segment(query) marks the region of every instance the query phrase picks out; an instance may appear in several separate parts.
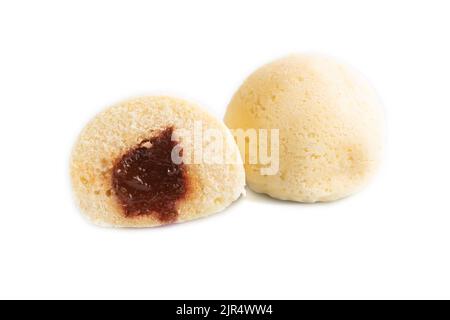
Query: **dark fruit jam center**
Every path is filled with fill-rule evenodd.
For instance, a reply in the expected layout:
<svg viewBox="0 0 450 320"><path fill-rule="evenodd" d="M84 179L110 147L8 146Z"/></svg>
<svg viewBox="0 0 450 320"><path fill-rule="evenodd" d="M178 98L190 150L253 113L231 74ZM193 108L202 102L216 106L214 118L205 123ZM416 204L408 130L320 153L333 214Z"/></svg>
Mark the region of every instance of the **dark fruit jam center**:
<svg viewBox="0 0 450 320"><path fill-rule="evenodd" d="M171 158L172 149L179 143L172 140L173 127L164 130L154 137L149 140L144 140L134 149L125 154L115 166L113 174L113 187L118 198L125 212L126 216L130 217L142 215L155 214L158 219L162 221L175 221L178 215L176 205L177 201L183 198L187 191L186 174L184 164L174 164Z"/></svg>

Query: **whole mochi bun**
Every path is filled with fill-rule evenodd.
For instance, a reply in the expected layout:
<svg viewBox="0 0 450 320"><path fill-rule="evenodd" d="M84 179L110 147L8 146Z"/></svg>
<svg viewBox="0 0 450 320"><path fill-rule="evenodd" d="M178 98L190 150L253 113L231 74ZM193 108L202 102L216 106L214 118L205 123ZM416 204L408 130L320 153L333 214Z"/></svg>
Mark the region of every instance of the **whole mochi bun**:
<svg viewBox="0 0 450 320"><path fill-rule="evenodd" d="M325 56L296 54L275 61L262 67L248 77L234 96L226 111L225 122L230 129L279 129L279 172L274 175L262 175L260 169L262 165L245 163L247 183L252 190L279 199L306 202L331 201L345 197L358 191L370 180L379 165L382 146L383 111L380 101L376 93L368 82L350 67ZM243 154L244 160L248 156Z"/></svg>
<svg viewBox="0 0 450 320"><path fill-rule="evenodd" d="M156 96L133 99L109 108L97 115L83 130L74 146L70 164L71 178L76 200L83 213L95 224L106 226L127 227L149 227L181 222L199 218L221 211L241 196L245 187L245 174L239 152L232 135L222 121L218 120L196 105L177 98ZM176 129L193 130L196 122L201 122L203 130L214 129L222 134L224 148L239 160L232 163L198 163L184 164L181 169L168 163L167 156L162 160L156 157L158 153L149 148L165 148L172 145L169 133ZM135 171L143 170L154 171L159 175L158 180L145 184L139 175L125 183L135 186L141 201L128 206L126 200L127 193L120 188L115 188L116 179L137 158L146 160L147 169L136 166ZM153 203L156 211L140 211L136 209L143 204ZM165 206L155 201L157 197L164 199L171 199L170 205ZM164 189L174 187L178 195L164 195ZM177 143L182 147L192 143L179 136ZM139 147L141 154L135 155L129 153ZM143 198L141 189L149 192L149 197ZM203 148L210 142L202 139ZM180 175L179 180L172 177L176 174ZM153 194L151 187L157 189ZM168 185L173 182L177 187ZM182 177L185 181L178 183ZM136 194L130 194L131 199ZM162 135L167 138L158 138Z"/></svg>

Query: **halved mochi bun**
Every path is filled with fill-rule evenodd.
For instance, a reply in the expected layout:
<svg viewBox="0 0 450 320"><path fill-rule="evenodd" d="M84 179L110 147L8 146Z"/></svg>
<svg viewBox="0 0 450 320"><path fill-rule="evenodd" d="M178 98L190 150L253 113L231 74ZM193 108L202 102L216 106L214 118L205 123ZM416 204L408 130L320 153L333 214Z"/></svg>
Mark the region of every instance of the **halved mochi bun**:
<svg viewBox="0 0 450 320"><path fill-rule="evenodd" d="M197 219L223 210L244 193L245 175L238 148L230 132L224 124L194 104L180 99L168 97L145 97L126 101L107 109L95 117L83 130L74 147L70 165L72 183L78 205L91 221L99 225L122 227L151 227Z"/></svg>

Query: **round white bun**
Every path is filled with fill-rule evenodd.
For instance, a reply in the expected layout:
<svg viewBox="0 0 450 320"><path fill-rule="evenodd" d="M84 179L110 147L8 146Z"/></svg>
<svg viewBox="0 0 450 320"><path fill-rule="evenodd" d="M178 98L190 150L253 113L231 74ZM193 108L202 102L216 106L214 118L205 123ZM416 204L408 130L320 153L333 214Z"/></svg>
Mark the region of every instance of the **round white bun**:
<svg viewBox="0 0 450 320"><path fill-rule="evenodd" d="M326 56L295 54L275 61L260 68L247 79L234 96L228 108L224 121L230 129L279 129L280 140L279 151L280 155L279 172L274 175L262 175L260 171L261 165L245 163L245 167L248 185L254 191L267 194L275 198L303 202L331 201L345 197L361 189L373 175L379 165L382 142L383 113L381 104L376 93L368 82L351 68Z"/></svg>

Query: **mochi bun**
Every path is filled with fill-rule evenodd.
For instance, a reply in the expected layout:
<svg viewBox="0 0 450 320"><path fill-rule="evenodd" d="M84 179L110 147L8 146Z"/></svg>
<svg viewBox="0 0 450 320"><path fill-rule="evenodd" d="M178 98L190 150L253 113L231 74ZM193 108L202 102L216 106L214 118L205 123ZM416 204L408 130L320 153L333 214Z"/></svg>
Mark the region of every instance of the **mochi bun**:
<svg viewBox="0 0 450 320"><path fill-rule="evenodd" d="M331 201L345 197L356 192L366 185L379 166L382 143L383 112L380 101L375 91L367 81L350 67L331 58L317 55L296 54L277 60L262 67L248 77L234 96L228 107L224 122L232 129L279 129L279 171L273 175L261 174L261 165L245 163L247 183L252 190L278 199L305 202ZM243 151L243 158L249 156Z"/></svg>
<svg viewBox="0 0 450 320"><path fill-rule="evenodd" d="M100 225L122 227L151 227L191 220L210 215L226 208L244 192L245 182L245 175L238 149L231 134L224 124L194 104L177 98L156 96L139 98L123 102L100 113L83 129L74 147L70 163L71 178L76 200L83 213L94 223ZM215 142L202 135L210 129L220 134L219 140L228 157L235 161L209 161L207 148ZM193 154L197 149L204 151L205 157L183 162L178 161L188 153ZM195 131L200 138L196 140L188 135ZM184 135L176 134L180 130L185 131ZM173 155L179 156L175 162ZM218 154L210 152L211 157Z"/></svg>

